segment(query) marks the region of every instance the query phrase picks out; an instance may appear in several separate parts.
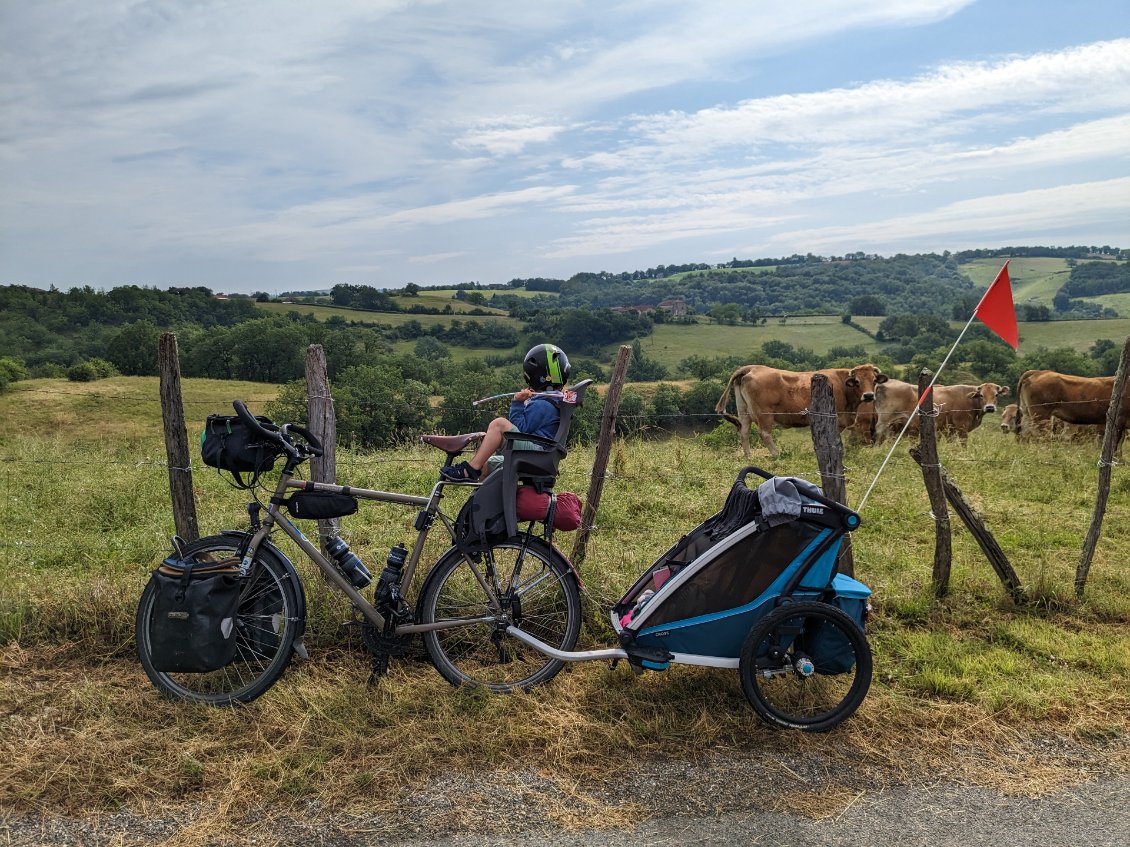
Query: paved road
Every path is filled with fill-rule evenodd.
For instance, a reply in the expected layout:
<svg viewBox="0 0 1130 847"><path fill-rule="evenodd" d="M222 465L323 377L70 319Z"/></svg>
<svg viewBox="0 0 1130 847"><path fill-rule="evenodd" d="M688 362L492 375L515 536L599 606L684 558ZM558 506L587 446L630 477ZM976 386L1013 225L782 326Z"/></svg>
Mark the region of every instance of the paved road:
<svg viewBox="0 0 1130 847"><path fill-rule="evenodd" d="M1130 843L1130 779L1117 778L1084 785L1060 794L1035 799L1007 797L986 789L939 785L926 788L901 787L871 794L865 792L838 816L825 820L774 812L739 812L707 817L651 820L630 833L602 831L489 836L465 835L446 839L388 842L390 847L509 847L519 843L524 847L697 847L770 845L774 847L866 847L895 844L899 847L1044 847L1128 847Z"/></svg>
<svg viewBox="0 0 1130 847"><path fill-rule="evenodd" d="M1033 799L1002 796L993 790L948 784L861 791L839 815L821 820L789 812L735 811L709 815L655 818L629 832L601 829L582 831L552 831L536 824L522 832L464 833L454 836L386 840L378 820L307 817L280 822L271 834L260 830L237 842L218 840L211 844L339 845L343 847L515 847L711 847L729 845L745 847L869 847L874 844L907 847L1044 847L1127 847L1130 843L1130 777L1108 777L1056 794ZM177 843L177 832L187 821L146 819L120 812L91 822L60 818L0 817L0 845L80 845Z"/></svg>

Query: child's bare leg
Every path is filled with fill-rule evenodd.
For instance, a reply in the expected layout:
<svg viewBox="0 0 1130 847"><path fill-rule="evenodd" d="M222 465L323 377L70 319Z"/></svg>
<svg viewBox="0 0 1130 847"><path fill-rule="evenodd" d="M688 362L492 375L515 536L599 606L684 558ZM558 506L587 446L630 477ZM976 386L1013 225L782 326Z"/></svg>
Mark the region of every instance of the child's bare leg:
<svg viewBox="0 0 1130 847"><path fill-rule="evenodd" d="M481 473L487 461L502 445L504 439L503 434L511 430L512 426L511 422L506 418L499 417L492 420L473 457L467 463L476 470Z"/></svg>

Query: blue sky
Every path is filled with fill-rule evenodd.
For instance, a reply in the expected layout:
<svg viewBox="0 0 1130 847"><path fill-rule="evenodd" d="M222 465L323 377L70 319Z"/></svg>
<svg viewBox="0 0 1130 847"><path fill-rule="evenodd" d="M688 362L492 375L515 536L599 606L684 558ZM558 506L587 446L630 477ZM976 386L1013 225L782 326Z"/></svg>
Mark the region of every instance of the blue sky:
<svg viewBox="0 0 1130 847"><path fill-rule="evenodd" d="M816 253L941 251L1023 244L1130 246L1130 10L1126 1L814 0L724 2L439 0L239 0L0 0L0 285L205 285L218 291L283 291L354 283L393 287L640 269L658 265Z"/></svg>

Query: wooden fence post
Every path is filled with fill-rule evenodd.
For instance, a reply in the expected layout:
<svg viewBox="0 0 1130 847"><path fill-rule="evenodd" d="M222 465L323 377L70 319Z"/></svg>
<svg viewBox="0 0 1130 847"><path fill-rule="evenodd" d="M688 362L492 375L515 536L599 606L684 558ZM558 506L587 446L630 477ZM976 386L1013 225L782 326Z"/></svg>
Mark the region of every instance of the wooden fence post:
<svg viewBox="0 0 1130 847"><path fill-rule="evenodd" d="M932 373L924 368L920 373L918 384L918 396L922 398L918 408L920 426L919 445L909 451L921 468L935 523L935 553L932 578L935 596L941 597L948 593L952 558L952 541L949 517L937 448L932 390L926 393L932 378Z"/></svg>
<svg viewBox="0 0 1130 847"><path fill-rule="evenodd" d="M308 406L308 427L323 446L323 456L311 459L310 477L311 481L336 484L336 419L329 384L324 350L321 345L313 344L308 347L305 360L305 370ZM339 525L338 519L319 519L317 523L323 551L329 539L338 535Z"/></svg>
<svg viewBox="0 0 1130 847"><path fill-rule="evenodd" d="M1118 420L1121 414L1122 402L1130 372L1130 335L1124 344L1113 386L1111 400L1108 409L1099 465L1099 478L1095 509L1076 570L1075 591L1078 597L1083 595L1093 557L1102 528L1110 486L1114 452L1118 430Z"/></svg>
<svg viewBox="0 0 1130 847"><path fill-rule="evenodd" d="M810 428L821 477L821 487L826 496L846 506L847 502L845 474L843 462L844 449L839 431L837 410L833 390L825 374L815 373L811 379ZM848 576L854 576L854 562L850 533L844 537L839 558L838 570Z"/></svg>
<svg viewBox="0 0 1130 847"><path fill-rule="evenodd" d="M159 337L158 351L160 382L160 395L172 507L176 534L189 543L199 538L199 530L193 494L191 464L182 398L178 347L176 335L172 333L164 333Z"/></svg>
<svg viewBox="0 0 1130 847"><path fill-rule="evenodd" d="M1026 602L1026 595L1022 587L1018 576L994 537L985 525L982 519L964 497L961 491L944 470L939 468L946 499L973 535L1013 601L1019 604Z"/></svg>
<svg viewBox="0 0 1130 847"><path fill-rule="evenodd" d="M604 399L601 426L590 482L583 509L581 525L571 555L574 564L579 565L586 557L588 538L593 528L602 493L606 470L615 434L615 424L620 398L632 352L632 346L622 345L619 349L610 384Z"/></svg>

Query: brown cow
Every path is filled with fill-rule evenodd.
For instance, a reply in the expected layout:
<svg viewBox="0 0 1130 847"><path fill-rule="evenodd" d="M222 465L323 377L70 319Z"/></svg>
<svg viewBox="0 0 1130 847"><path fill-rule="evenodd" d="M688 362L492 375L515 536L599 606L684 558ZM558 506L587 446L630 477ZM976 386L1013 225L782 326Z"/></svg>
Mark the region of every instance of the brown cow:
<svg viewBox="0 0 1130 847"><path fill-rule="evenodd" d="M835 399L840 432L854 422L856 412L861 402L871 402L874 398L875 386L886 381L887 377L873 364L864 364L851 368L824 369L814 372L795 372L759 365L746 365L735 370L716 406L716 411L738 427L744 456L750 458L749 435L752 422L756 420L760 437L774 459L780 455L772 436L774 423L782 428L809 427L810 421L807 412L810 403L812 375L819 373L827 377ZM726 414L725 410L732 389L738 417Z"/></svg>
<svg viewBox="0 0 1130 847"><path fill-rule="evenodd" d="M1053 426L1056 420L1068 424L1105 426L1114 383L1114 377L1083 377L1046 370L1030 370L1023 373L1018 384L1019 421L1017 431L1018 438ZM1124 393L1116 422L1115 444L1119 453L1130 419L1130 390Z"/></svg>
<svg viewBox="0 0 1130 847"><path fill-rule="evenodd" d="M1015 433L1018 427L1019 409L1018 405L1014 403L1006 406L1002 412L1002 417L1000 425L1002 431L1008 433Z"/></svg>
<svg viewBox="0 0 1130 847"><path fill-rule="evenodd" d="M936 431L941 434L957 437L963 445L967 443L969 433L981 424L984 414L996 411L997 398L1008 394L1009 388L993 383L983 383L979 385L962 384L947 386L935 385L932 390L934 407L937 411ZM875 404L877 412L876 439L881 442L890 434L896 435L901 432L907 421L915 412L918 399L917 386L897 380L888 380L886 384L877 388ZM918 422L916 416L907 429L912 433L918 433Z"/></svg>

